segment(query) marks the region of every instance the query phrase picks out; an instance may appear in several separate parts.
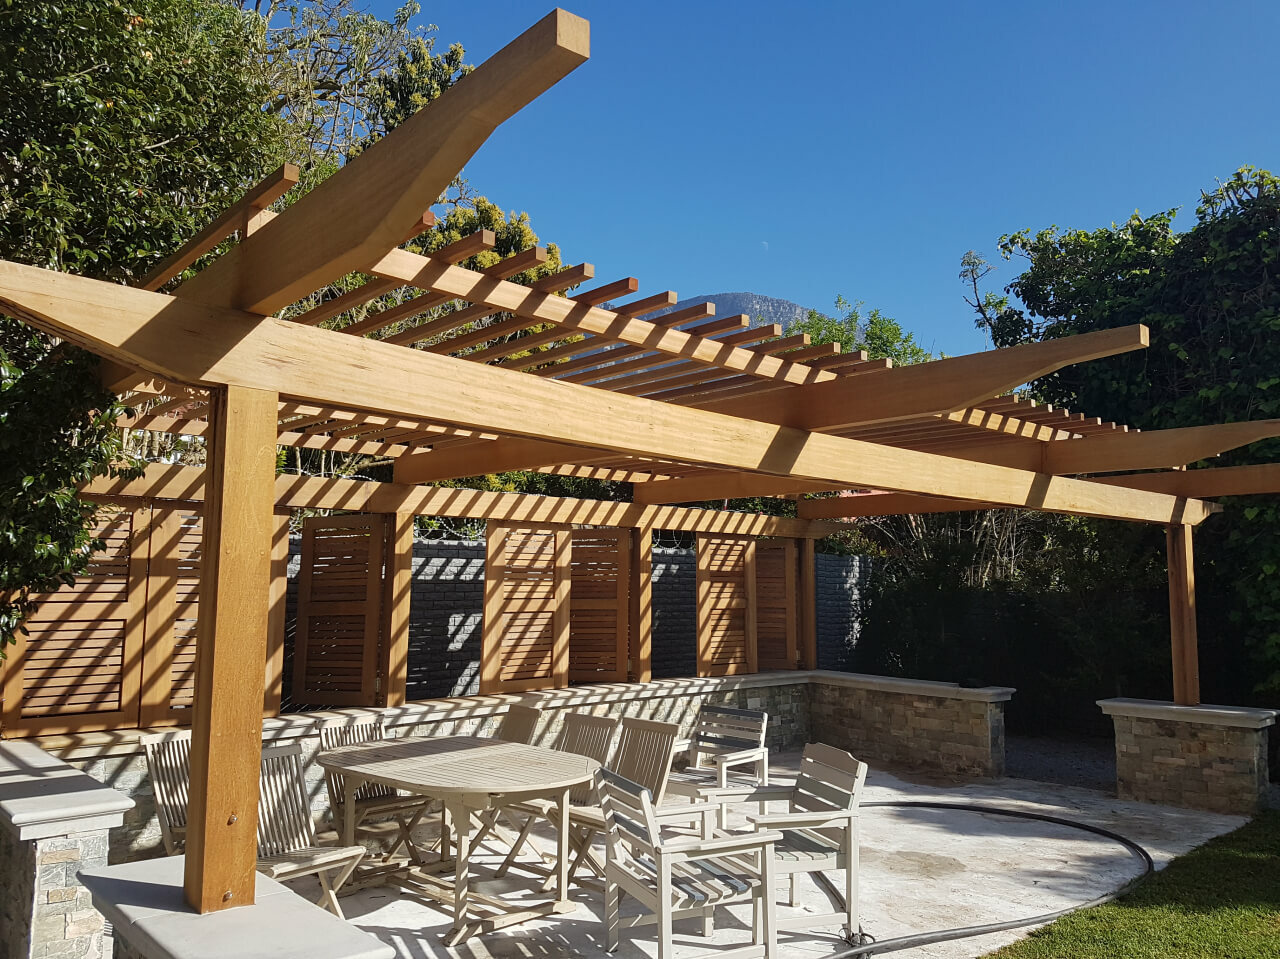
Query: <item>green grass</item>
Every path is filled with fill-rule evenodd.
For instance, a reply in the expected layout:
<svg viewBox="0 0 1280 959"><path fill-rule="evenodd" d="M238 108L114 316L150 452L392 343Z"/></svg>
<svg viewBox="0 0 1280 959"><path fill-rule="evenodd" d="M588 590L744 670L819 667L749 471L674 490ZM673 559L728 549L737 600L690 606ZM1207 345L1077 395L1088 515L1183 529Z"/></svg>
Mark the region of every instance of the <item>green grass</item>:
<svg viewBox="0 0 1280 959"><path fill-rule="evenodd" d="M1280 956L1280 810L1265 813L1237 831L1215 839L1178 858L1129 895L1106 905L1068 915L1023 940L990 955L1004 959L1160 959L1260 959Z"/></svg>

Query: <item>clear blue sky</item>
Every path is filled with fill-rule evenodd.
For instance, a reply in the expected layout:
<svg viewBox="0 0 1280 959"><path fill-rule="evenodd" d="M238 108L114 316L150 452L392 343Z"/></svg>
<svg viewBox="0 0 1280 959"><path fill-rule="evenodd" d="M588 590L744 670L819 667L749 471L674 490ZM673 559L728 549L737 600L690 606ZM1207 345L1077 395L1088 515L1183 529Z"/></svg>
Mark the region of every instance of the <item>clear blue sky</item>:
<svg viewBox="0 0 1280 959"><path fill-rule="evenodd" d="M1070 2L914 3L566 0L566 8L592 21L592 59L498 130L464 171L476 189L507 209L527 210L541 239L559 243L567 262L592 261L601 281L634 274L644 294L672 288L684 297L724 291L753 291L825 310L839 293L894 316L928 347L954 354L986 348L960 297L959 259L971 247L995 259L998 236L1027 226L1099 227L1128 216L1182 206L1181 229L1190 227L1199 191L1243 164L1280 169L1276 43L1280 35L1280 2ZM462 42L476 65L550 10L552 4L498 0L424 0L421 21L439 24L438 43ZM1003 263L993 279L1007 283L1018 266ZM369 10L389 14L392 0L371 0Z"/></svg>

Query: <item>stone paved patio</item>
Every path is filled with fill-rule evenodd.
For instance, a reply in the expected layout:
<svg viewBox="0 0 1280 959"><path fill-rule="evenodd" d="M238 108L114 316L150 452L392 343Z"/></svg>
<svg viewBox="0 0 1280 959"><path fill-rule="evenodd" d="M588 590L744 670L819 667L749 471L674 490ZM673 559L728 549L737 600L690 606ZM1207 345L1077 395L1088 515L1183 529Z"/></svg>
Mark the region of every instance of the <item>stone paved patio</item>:
<svg viewBox="0 0 1280 959"><path fill-rule="evenodd" d="M1137 860L1123 847L1090 834L1055 825L954 810L867 808L862 815L862 888L864 928L880 940L937 929L1037 915L1099 896L1124 884L1140 870ZM1103 792L1009 778L985 782L921 781L873 769L868 781L865 802L904 800L980 803L1043 813L1112 829L1143 844L1159 866L1210 838L1244 824L1241 818L1116 800ZM579 888L573 896L581 905L576 913L478 937L451 951L440 940L450 922L441 910L392 888L360 890L342 901L350 922L395 946L401 959L458 956L468 959L549 959L603 955L602 894ZM749 942L750 907L720 911L713 940L702 939L697 922L676 923L677 956L694 956L717 946ZM949 959L980 956L1025 934L1026 929L899 952L903 956ZM782 954L798 957L830 955L839 948L835 928L782 936ZM651 926L624 933L620 959L635 959L657 955ZM489 886L515 898L535 890L535 879L511 875ZM825 895L810 879L800 879L801 909L827 911ZM778 782L793 777L799 754L775 756L774 774ZM482 868L492 869L500 857L496 846L482 858Z"/></svg>

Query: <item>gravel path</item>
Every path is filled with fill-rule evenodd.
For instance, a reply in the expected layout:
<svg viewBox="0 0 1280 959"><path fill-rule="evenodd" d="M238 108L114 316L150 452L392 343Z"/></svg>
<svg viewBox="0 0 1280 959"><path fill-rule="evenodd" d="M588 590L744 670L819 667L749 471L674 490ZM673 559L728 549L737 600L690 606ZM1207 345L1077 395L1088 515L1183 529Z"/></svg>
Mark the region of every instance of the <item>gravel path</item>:
<svg viewBox="0 0 1280 959"><path fill-rule="evenodd" d="M1044 737L1006 736L1006 775L1016 778L1114 792L1116 774L1114 744L1110 739L1063 740Z"/></svg>

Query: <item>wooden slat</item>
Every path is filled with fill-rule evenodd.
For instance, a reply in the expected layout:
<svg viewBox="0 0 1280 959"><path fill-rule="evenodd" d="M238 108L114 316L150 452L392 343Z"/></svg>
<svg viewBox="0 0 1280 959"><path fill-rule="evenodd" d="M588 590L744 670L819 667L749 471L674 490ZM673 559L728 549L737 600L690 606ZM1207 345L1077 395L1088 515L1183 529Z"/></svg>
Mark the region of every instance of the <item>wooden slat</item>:
<svg viewBox="0 0 1280 959"><path fill-rule="evenodd" d="M629 587L631 562L630 530L571 530L568 666L568 679L572 682L625 682L628 677L629 612L631 608Z"/></svg>
<svg viewBox="0 0 1280 959"><path fill-rule="evenodd" d="M759 669L795 669L797 662L797 622L800 617L797 583L797 561L795 540L759 540L755 545L755 581L757 656Z"/></svg>
<svg viewBox="0 0 1280 959"><path fill-rule="evenodd" d="M378 670L380 681L378 705L391 707L403 705L406 699L408 667L415 515L402 512L388 518L385 589L383 604L384 625Z"/></svg>

